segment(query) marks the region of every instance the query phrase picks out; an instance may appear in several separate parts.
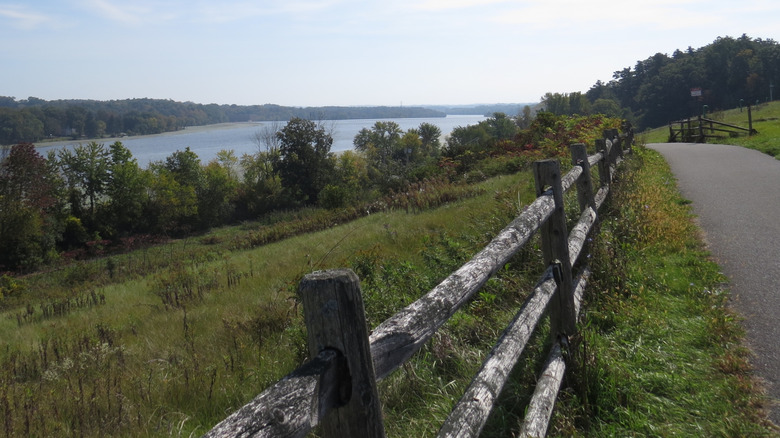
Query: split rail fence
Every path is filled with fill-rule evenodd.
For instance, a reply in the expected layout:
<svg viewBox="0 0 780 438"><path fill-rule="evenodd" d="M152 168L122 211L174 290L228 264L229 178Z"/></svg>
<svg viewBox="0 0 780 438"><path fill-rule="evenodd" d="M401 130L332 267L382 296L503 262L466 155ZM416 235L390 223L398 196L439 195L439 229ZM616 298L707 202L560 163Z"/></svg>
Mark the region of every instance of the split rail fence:
<svg viewBox="0 0 780 438"><path fill-rule="evenodd" d="M299 285L308 334L308 346L312 359L276 383L214 427L205 437L301 437L320 424L322 437L357 438L385 437L385 433L376 382L400 367L427 342L446 321L462 306L539 231L546 269L533 291L495 345L470 385L440 429L438 437L478 436L514 366L543 316L549 314L553 339L551 351L528 408L521 432L522 436L545 436L566 366L563 354L569 336L574 334L582 296L590 275L589 268L579 260L589 234L597 222L598 211L607 198L617 165L631 149L633 135L610 130L596 144L597 153L589 157L583 144L571 145L574 167L565 175L561 175L559 161L543 160L534 163L537 199L528 206L482 250L428 293L379 325L370 335L366 325L359 280L351 270L319 271L306 276ZM581 213L579 222L568 232L564 208L564 194L575 185ZM599 181L595 190L591 174L591 166L598 166Z"/></svg>
<svg viewBox="0 0 780 438"><path fill-rule="evenodd" d="M692 118L671 122L669 124L669 142L702 143L711 138L716 139L720 138L735 137L742 135L754 135L758 133L753 127L752 118L752 109L748 105L748 121L749 127L747 128L721 122L699 116L696 118Z"/></svg>

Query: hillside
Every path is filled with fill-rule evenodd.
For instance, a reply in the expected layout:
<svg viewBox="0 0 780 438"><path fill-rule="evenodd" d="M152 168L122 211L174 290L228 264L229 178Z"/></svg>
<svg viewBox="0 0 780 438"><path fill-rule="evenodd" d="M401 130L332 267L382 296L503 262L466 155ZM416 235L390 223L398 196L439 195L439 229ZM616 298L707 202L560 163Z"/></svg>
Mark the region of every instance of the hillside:
<svg viewBox="0 0 780 438"><path fill-rule="evenodd" d="M742 146L757 150L780 159L780 125L778 121L780 117L780 102L771 102L752 107L753 127L759 133L751 136L725 137L710 140L709 142ZM707 114L709 118L725 123L748 128L748 113L745 107ZM669 129L667 125L644 131L640 136L646 143L661 143L666 142L669 136Z"/></svg>
<svg viewBox="0 0 780 438"><path fill-rule="evenodd" d="M547 93L543 98L542 106L548 111L558 114L581 114L600 113L629 120L640 129L650 128L664 125L671 121L699 114L705 104L710 112L736 108L749 104L764 103L775 98L774 86L780 83L780 44L770 39L752 38L746 35L736 38L720 37L707 46L695 49L691 47L670 54L658 53L613 73L613 80L606 83L598 81L585 93Z"/></svg>

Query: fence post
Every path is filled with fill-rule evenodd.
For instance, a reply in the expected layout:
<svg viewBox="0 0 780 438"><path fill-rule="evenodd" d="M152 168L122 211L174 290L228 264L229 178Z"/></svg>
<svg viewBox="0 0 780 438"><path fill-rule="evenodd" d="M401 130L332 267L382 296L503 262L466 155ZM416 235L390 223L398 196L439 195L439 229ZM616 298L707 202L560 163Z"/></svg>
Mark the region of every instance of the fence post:
<svg viewBox="0 0 780 438"><path fill-rule="evenodd" d="M328 413L321 413L322 436L328 438L341 438L384 437L384 429L370 349L359 279L351 270L318 271L305 276L298 287L304 308L310 356L314 357L325 349L336 349L343 355L347 367L336 380L339 382L336 395L344 405ZM329 391L329 388L320 387L320 391Z"/></svg>
<svg viewBox="0 0 780 438"><path fill-rule="evenodd" d="M560 334L571 335L575 334L576 322L572 270L568 248L568 234L566 224L560 166L557 160L542 160L534 162L534 173L537 197L541 195L551 188L555 207L553 213L540 229L543 253L546 263L555 265L554 269L558 290L557 299L551 300L551 335L555 338Z"/></svg>
<svg viewBox="0 0 780 438"><path fill-rule="evenodd" d="M595 145L597 150L602 153L603 157L601 161L598 162L599 170L600 186L603 187L611 185L611 171L610 167L611 153L611 145L607 143L605 139L595 139Z"/></svg>
<svg viewBox="0 0 780 438"><path fill-rule="evenodd" d="M595 202L590 166L586 146L587 145L580 143L570 145L572 157L572 164L581 167L583 172L577 182L577 194L581 213L589 206L597 210Z"/></svg>
<svg viewBox="0 0 780 438"><path fill-rule="evenodd" d="M698 117L698 143L703 143L704 141L704 129L703 124L702 117L700 114Z"/></svg>

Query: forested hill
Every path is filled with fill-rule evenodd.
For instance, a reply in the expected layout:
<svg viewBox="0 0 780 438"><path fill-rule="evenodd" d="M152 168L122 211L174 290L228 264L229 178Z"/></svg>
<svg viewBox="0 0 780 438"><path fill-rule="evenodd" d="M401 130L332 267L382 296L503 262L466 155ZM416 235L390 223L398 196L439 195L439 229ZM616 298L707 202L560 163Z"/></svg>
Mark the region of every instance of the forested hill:
<svg viewBox="0 0 780 438"><path fill-rule="evenodd" d="M711 111L764 102L776 97L778 90L772 90L772 86L780 85L780 44L770 39L755 39L744 35L738 38L720 37L707 46L696 49L677 50L671 54L657 53L631 67L627 67L614 73L613 80L607 83L599 81L586 93L549 93L543 97L543 105L546 110L559 114L575 114L600 113L627 118L640 127L660 127L671 121L702 113L702 106L707 105Z"/></svg>
<svg viewBox="0 0 780 438"><path fill-rule="evenodd" d="M270 104L249 106L206 104L155 99L134 99L105 101L83 100L64 100L48 101L32 97L25 100L17 100L12 97L0 96L0 144L8 145L23 142L36 142L45 138L74 137L98 138L106 136L153 134L181 129L186 126L202 125L229 122L264 121L287 121L294 117L317 120L337 120L341 119L378 118L445 117L444 112L416 107L290 107Z"/></svg>

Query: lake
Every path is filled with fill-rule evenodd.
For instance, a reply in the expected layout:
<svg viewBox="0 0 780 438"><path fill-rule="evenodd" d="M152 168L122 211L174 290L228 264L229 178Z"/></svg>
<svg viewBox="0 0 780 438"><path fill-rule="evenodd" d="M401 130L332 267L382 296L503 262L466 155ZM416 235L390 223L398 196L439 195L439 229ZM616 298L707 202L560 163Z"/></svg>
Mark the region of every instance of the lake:
<svg viewBox="0 0 780 438"><path fill-rule="evenodd" d="M220 150L233 150L238 158L245 153L253 154L259 150L254 136L263 126L279 122L246 122L244 123L229 123L214 125L188 127L183 130L155 135L106 139L98 140L107 146L118 140L131 151L141 167L146 167L150 162L163 160L177 150L184 150L187 146L198 155L202 163L206 163L215 157ZM354 119L346 120L323 121L326 127L333 127L333 139L332 152L339 152L353 149L353 139L362 128L370 128L378 121L390 121L390 119ZM452 115L442 118L416 118L392 119L404 132L423 123L428 123L438 126L442 132L441 142L457 127L477 124L487 118L481 115ZM49 150L69 147L90 141L88 140L36 144L39 152L45 156Z"/></svg>

